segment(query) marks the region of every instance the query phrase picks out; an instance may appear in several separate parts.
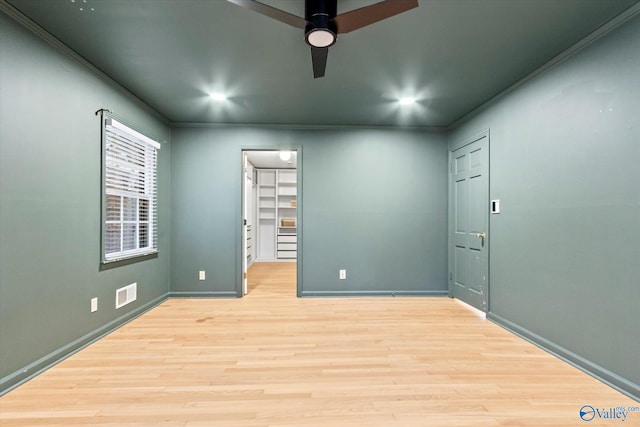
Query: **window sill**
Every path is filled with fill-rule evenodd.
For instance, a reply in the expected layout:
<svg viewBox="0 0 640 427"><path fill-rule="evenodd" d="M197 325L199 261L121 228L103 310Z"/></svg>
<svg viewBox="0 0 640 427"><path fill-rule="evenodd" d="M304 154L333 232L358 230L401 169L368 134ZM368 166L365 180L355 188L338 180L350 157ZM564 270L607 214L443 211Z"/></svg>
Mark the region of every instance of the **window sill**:
<svg viewBox="0 0 640 427"><path fill-rule="evenodd" d="M158 256L158 251L146 254L135 255L127 258L105 261L101 261L99 268L99 271L109 270L110 269L132 264L157 258Z"/></svg>

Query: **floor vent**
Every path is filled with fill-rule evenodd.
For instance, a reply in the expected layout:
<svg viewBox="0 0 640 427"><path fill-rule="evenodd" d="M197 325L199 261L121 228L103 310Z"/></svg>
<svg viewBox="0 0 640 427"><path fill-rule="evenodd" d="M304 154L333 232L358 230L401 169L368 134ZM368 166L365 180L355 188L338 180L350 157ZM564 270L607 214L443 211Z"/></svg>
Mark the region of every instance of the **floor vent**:
<svg viewBox="0 0 640 427"><path fill-rule="evenodd" d="M129 285L116 290L116 309L128 304L136 300L137 296L137 283L133 283Z"/></svg>

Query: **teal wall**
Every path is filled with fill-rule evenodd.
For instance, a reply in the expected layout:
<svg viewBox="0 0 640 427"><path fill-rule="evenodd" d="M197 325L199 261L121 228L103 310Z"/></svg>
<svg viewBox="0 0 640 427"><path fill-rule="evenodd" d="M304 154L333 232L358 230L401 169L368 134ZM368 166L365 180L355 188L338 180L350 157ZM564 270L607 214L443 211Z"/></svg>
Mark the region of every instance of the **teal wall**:
<svg viewBox="0 0 640 427"><path fill-rule="evenodd" d="M153 111L0 13L0 286L0 393L169 296L236 296L239 277L241 148L302 147L303 211L302 295L439 294L446 293L447 145L491 129L491 197L501 199L503 214L491 217L490 318L559 354L638 398L640 379L636 355L640 354L640 261L640 175L635 173L640 155L640 18L635 19L568 59L487 105L446 134L431 131L379 129L292 129L261 127L167 127ZM154 138L166 141L160 153L160 256L100 272L100 156L99 121L93 112L108 107L118 116ZM138 301L117 311L113 308L115 288L138 281ZM100 311L89 314L89 299L99 297ZM339 267L349 270L346 282L336 279ZM197 270L207 270L207 281L197 281Z"/></svg>
<svg viewBox="0 0 640 427"><path fill-rule="evenodd" d="M373 129L289 129L215 126L175 128L172 134L172 238L171 270L173 295L237 295L239 282L241 153L242 148L267 147L301 147L302 177L302 278L302 295L446 294L447 164L446 134L439 132ZM347 281L338 280L338 268L347 268ZM198 270L207 270L207 281L198 282Z"/></svg>
<svg viewBox="0 0 640 427"><path fill-rule="evenodd" d="M159 157L160 212L159 254L157 258L100 272L100 120L93 112L105 107L152 137L169 141L169 129L131 98L4 15L0 13L0 340L0 391L14 385L166 296L168 291L169 217L168 203L170 144L163 144ZM138 282L138 301L115 311L115 289L133 282ZM99 312L90 314L91 297L99 297Z"/></svg>
<svg viewBox="0 0 640 427"><path fill-rule="evenodd" d="M449 136L450 143L460 142L485 129L490 129L491 157L491 199L501 199L501 214L490 217L490 317L561 355L640 399L640 249L640 177L638 163L640 156L640 18L636 18L583 50L490 104L459 125Z"/></svg>

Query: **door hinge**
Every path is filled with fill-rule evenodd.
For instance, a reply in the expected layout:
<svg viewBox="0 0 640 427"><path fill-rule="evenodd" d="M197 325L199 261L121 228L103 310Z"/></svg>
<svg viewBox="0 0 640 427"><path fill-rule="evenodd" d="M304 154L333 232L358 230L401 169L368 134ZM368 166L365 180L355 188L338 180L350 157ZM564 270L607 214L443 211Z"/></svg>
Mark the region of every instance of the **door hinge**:
<svg viewBox="0 0 640 427"><path fill-rule="evenodd" d="M247 279L247 274L245 271L243 274L243 279Z"/></svg>
<svg viewBox="0 0 640 427"><path fill-rule="evenodd" d="M246 226L247 224L247 219L244 219L243 221L243 225Z"/></svg>
<svg viewBox="0 0 640 427"><path fill-rule="evenodd" d="M452 278L452 272L450 272L449 275L449 279L451 282Z"/></svg>

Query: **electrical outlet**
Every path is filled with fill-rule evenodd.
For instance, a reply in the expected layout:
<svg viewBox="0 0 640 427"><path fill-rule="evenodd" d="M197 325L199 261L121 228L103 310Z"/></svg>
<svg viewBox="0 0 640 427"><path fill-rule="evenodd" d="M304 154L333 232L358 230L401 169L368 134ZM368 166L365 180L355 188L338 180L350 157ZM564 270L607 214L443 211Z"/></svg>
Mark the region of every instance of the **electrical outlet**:
<svg viewBox="0 0 640 427"><path fill-rule="evenodd" d="M205 271L201 271L203 270L199 271L199 280L202 281L206 280L206 275Z"/></svg>
<svg viewBox="0 0 640 427"><path fill-rule="evenodd" d="M340 269L339 272L339 279L342 280L346 280L346 269Z"/></svg>
<svg viewBox="0 0 640 427"><path fill-rule="evenodd" d="M91 299L91 305L90 303L92 313L97 311L98 309L98 298L96 297Z"/></svg>

